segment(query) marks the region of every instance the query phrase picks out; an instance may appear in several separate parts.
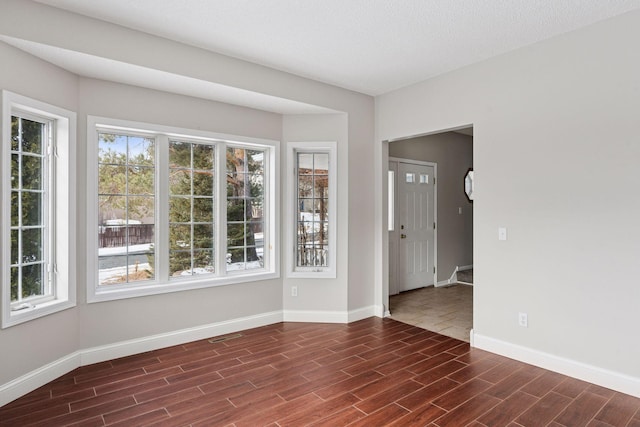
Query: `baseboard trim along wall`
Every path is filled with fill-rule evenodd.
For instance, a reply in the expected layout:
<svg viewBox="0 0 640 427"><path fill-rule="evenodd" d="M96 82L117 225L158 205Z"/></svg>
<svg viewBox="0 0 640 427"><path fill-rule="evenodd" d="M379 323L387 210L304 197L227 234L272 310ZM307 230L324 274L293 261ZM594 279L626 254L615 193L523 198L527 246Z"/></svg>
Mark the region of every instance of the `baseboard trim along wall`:
<svg viewBox="0 0 640 427"><path fill-rule="evenodd" d="M536 350L474 333L471 341L473 347L491 352L549 370L611 389L640 398L640 378L633 377L620 373Z"/></svg>
<svg viewBox="0 0 640 427"><path fill-rule="evenodd" d="M81 350L72 353L0 386L0 407L81 366L92 364L162 348L240 331L257 327L269 325L283 321L283 311L276 311L245 317L170 332Z"/></svg>
<svg viewBox="0 0 640 427"><path fill-rule="evenodd" d="M80 350L61 358L0 386L0 407L81 366L92 364L149 351L231 333L284 321L301 322L348 323L364 319L376 315L381 309L375 306L371 306L349 311L276 311L214 323L126 341Z"/></svg>
<svg viewBox="0 0 640 427"><path fill-rule="evenodd" d="M449 278L449 279L441 281L438 281L435 285L435 287L439 287L449 285L453 283L457 283L457 272L462 271L470 270L473 269L473 265L467 265L463 266L456 266L453 272Z"/></svg>
<svg viewBox="0 0 640 427"><path fill-rule="evenodd" d="M349 323L367 318L373 316L379 316L380 309L375 306L370 306L349 311L334 311L312 310L283 310L283 321L302 322L327 323Z"/></svg>

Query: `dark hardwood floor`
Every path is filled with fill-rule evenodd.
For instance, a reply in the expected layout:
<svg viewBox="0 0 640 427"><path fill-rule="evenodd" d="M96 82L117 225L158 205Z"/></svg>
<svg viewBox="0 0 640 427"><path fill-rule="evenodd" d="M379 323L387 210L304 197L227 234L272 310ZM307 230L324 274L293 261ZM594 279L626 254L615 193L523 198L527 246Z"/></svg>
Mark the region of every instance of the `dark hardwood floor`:
<svg viewBox="0 0 640 427"><path fill-rule="evenodd" d="M370 318L347 325L332 324L282 323L245 331L220 342L204 340L79 368L0 409L0 426L58 426L67 425L90 426L322 426L559 426L640 426L640 399L469 347L466 343L389 319Z"/></svg>

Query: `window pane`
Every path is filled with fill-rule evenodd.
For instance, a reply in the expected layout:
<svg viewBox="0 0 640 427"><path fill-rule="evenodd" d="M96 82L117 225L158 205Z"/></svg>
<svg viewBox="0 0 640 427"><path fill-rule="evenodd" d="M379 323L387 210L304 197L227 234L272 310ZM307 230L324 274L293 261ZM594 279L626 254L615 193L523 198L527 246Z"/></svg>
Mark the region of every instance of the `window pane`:
<svg viewBox="0 0 640 427"><path fill-rule="evenodd" d="M33 265L29 265L22 267L22 298L25 298L44 295L43 270L44 264L35 264Z"/></svg>
<svg viewBox="0 0 640 427"><path fill-rule="evenodd" d="M244 209L245 205L245 199L234 198L227 200L227 221L243 221L245 215L245 211Z"/></svg>
<svg viewBox="0 0 640 427"><path fill-rule="evenodd" d="M193 180L193 194L197 196L207 196L211 197L213 194L213 184L214 186L213 171L206 172L202 171L194 171Z"/></svg>
<svg viewBox="0 0 640 427"><path fill-rule="evenodd" d="M17 154L11 154L11 189L20 189L20 156Z"/></svg>
<svg viewBox="0 0 640 427"><path fill-rule="evenodd" d="M184 169L170 169L169 182L170 193L173 195L190 195L192 190L191 187L191 171Z"/></svg>
<svg viewBox="0 0 640 427"><path fill-rule="evenodd" d="M41 123L22 118L22 126L21 139L22 151L37 154L43 154L43 139L44 125Z"/></svg>
<svg viewBox="0 0 640 427"><path fill-rule="evenodd" d="M42 229L27 229L22 232L22 263L31 263L41 261L43 261L43 242Z"/></svg>
<svg viewBox="0 0 640 427"><path fill-rule="evenodd" d="M155 233L155 153L154 140L139 136L104 133L99 133L99 176L98 180L99 198L99 285L108 285L150 280L154 278L155 255L154 251Z"/></svg>
<svg viewBox="0 0 640 427"><path fill-rule="evenodd" d="M183 142L175 142L171 141L169 145L169 166L172 168L176 168L180 167L189 168L191 167L191 144Z"/></svg>
<svg viewBox="0 0 640 427"><path fill-rule="evenodd" d="M19 234L20 234L19 230L11 230L11 254L10 263L13 264L17 264L19 261Z"/></svg>
<svg viewBox="0 0 640 427"><path fill-rule="evenodd" d="M123 166L107 165L101 164L99 167L99 189L98 187L99 194L115 194L122 195L126 194L126 168Z"/></svg>
<svg viewBox="0 0 640 427"><path fill-rule="evenodd" d="M239 224L227 224L227 246L230 247L244 246L245 240L245 226L244 222Z"/></svg>
<svg viewBox="0 0 640 427"><path fill-rule="evenodd" d="M194 248L203 249L213 249L213 225L203 224L195 224L194 227Z"/></svg>
<svg viewBox="0 0 640 427"><path fill-rule="evenodd" d="M105 164L127 164L127 136L123 135L100 133L99 136L99 162Z"/></svg>
<svg viewBox="0 0 640 427"><path fill-rule="evenodd" d="M207 274L214 273L213 262L213 250L198 250L193 253L193 275Z"/></svg>
<svg viewBox="0 0 640 427"><path fill-rule="evenodd" d="M264 226L264 173L265 151L228 147L227 154L227 240L228 247L227 260L227 271L263 268L264 242L263 230Z"/></svg>
<svg viewBox="0 0 640 427"><path fill-rule="evenodd" d="M149 166L154 166L154 142L153 140L141 137L130 136L128 139L128 155L129 153L128 163L132 165Z"/></svg>
<svg viewBox="0 0 640 427"><path fill-rule="evenodd" d="M214 272L213 243L214 215L214 147L210 145L181 142L171 142L170 149L170 165L179 167L170 170L170 196L179 195L183 197L170 197L170 222L183 224L171 224L170 232L170 276L181 276L199 274L209 274Z"/></svg>
<svg viewBox="0 0 640 427"><path fill-rule="evenodd" d="M22 157L23 162L22 167L22 185L23 189L40 190L42 189L43 170L43 157L24 155Z"/></svg>
<svg viewBox="0 0 640 427"><path fill-rule="evenodd" d="M314 175L327 175L329 166L329 155L325 153L314 153Z"/></svg>
<svg viewBox="0 0 640 427"><path fill-rule="evenodd" d="M22 226L34 226L43 225L43 212L42 193L30 192L22 192L22 202L21 206L22 210Z"/></svg>
<svg viewBox="0 0 640 427"><path fill-rule="evenodd" d="M19 226L20 217L19 216L19 192L15 191L11 191L11 226Z"/></svg>
<svg viewBox="0 0 640 427"><path fill-rule="evenodd" d="M170 251L169 256L170 276L190 275L192 270L192 259L190 251Z"/></svg>
<svg viewBox="0 0 640 427"><path fill-rule="evenodd" d="M191 248L191 225L182 225L172 224L169 229L170 249L177 250L185 250Z"/></svg>
<svg viewBox="0 0 640 427"><path fill-rule="evenodd" d="M128 178L129 186L128 193L134 195L154 195L154 169L149 167L134 166L128 168Z"/></svg>
<svg viewBox="0 0 640 427"><path fill-rule="evenodd" d="M214 167L214 147L210 145L198 144L194 144L193 149L193 168L201 170L212 171Z"/></svg>
<svg viewBox="0 0 640 427"><path fill-rule="evenodd" d="M193 198L193 222L212 222L213 218L213 198Z"/></svg>
<svg viewBox="0 0 640 427"><path fill-rule="evenodd" d="M300 175L298 179L298 197L302 198L313 197L313 176Z"/></svg>
<svg viewBox="0 0 640 427"><path fill-rule="evenodd" d="M19 149L19 124L20 120L17 116L12 116L11 119L11 150L14 151L18 151Z"/></svg>
<svg viewBox="0 0 640 427"><path fill-rule="evenodd" d="M186 222L190 222L191 218L191 199L184 197L170 197L169 220L171 223Z"/></svg>
<svg viewBox="0 0 640 427"><path fill-rule="evenodd" d="M18 300L19 290L19 267L12 267L10 272L11 278L11 287L10 285L11 291L10 290L11 295L11 302L17 301Z"/></svg>

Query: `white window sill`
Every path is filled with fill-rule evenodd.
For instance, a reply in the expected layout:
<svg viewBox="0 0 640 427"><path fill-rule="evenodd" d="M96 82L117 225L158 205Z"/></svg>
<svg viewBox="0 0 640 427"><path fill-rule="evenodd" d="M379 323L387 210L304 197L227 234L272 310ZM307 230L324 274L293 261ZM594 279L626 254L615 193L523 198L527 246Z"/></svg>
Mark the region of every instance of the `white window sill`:
<svg viewBox="0 0 640 427"><path fill-rule="evenodd" d="M7 316L3 316L2 329L6 328L39 318L74 307L76 306L75 302L67 300L54 300L35 304L31 304L29 308L25 308L17 311L10 311Z"/></svg>
<svg viewBox="0 0 640 427"><path fill-rule="evenodd" d="M132 285L134 284L123 285L117 288L104 286L106 287L97 290L92 295L88 295L88 303L92 303L131 298L206 288L274 279L279 278L279 273L260 269L253 273L247 273L246 271L235 273L230 271L225 277L205 276L200 279L176 279L164 283L150 282L146 284Z"/></svg>
<svg viewBox="0 0 640 427"><path fill-rule="evenodd" d="M325 269L311 269L307 270L298 270L290 272L287 275L288 278L326 278L335 279L337 276L335 270Z"/></svg>

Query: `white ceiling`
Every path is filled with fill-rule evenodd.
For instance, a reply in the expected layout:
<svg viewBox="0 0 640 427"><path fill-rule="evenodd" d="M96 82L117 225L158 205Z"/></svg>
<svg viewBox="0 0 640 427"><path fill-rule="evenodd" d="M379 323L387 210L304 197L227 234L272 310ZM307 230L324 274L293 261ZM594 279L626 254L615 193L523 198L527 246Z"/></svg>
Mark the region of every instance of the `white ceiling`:
<svg viewBox="0 0 640 427"><path fill-rule="evenodd" d="M107 0L36 0L42 3L253 62L371 95L378 95L590 24L640 7L640 0Z"/></svg>

